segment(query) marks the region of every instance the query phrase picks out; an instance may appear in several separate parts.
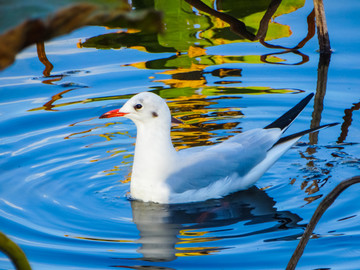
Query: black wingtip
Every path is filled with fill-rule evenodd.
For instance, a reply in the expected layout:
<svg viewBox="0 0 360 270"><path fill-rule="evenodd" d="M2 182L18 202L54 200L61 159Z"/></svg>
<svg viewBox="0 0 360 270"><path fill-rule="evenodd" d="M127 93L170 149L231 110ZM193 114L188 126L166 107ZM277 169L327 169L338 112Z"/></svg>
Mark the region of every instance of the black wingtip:
<svg viewBox="0 0 360 270"><path fill-rule="evenodd" d="M297 138L299 138L307 134L311 133L316 132L322 129L335 126L341 123L335 122L337 123L332 123L323 125L313 128L296 133L285 137L280 138L274 145L274 146L291 140Z"/></svg>
<svg viewBox="0 0 360 270"><path fill-rule="evenodd" d="M280 117L270 124L263 128L265 129L276 128L280 128L281 130L285 130L295 119L301 112L306 106L310 101L314 95L314 93L311 93L304 98L296 105Z"/></svg>

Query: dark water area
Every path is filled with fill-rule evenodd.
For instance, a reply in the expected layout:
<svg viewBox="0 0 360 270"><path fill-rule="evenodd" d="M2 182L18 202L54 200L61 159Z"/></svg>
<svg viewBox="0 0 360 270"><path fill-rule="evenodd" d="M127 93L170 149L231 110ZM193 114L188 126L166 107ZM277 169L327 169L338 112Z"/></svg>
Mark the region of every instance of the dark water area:
<svg viewBox="0 0 360 270"><path fill-rule="evenodd" d="M34 269L284 269L312 215L322 199L341 181L359 174L360 95L359 30L360 2L353 0L343 4L333 0L324 2L332 50L329 62L320 64L319 44L311 22L312 1L283 1L270 21L265 41L251 40L231 30L225 20L178 1L132 1L134 10L149 7L163 11L165 27L163 34L150 33L100 26L87 26L45 42L44 51L53 68L46 68L39 59L36 45L30 46L17 55L15 62L0 73L0 229L23 249ZM250 189L219 199L198 203L175 205L163 205L127 200L136 133L135 125L129 120L119 118L97 119L106 111L120 107L134 94L151 90L166 99L173 115L185 123L172 128L173 143L177 149L216 144L242 131L265 126L310 93L316 93L315 98L288 130L289 134L320 124L339 122L338 126L304 137L293 147ZM360 186L353 185L340 196L321 219L296 269L360 269L360 222L358 201ZM209 5L244 22L248 34L255 35L270 1L246 2L236 5L234 1L206 1ZM13 269L7 257L0 253L0 269ZM299 50L288 50L299 45Z"/></svg>

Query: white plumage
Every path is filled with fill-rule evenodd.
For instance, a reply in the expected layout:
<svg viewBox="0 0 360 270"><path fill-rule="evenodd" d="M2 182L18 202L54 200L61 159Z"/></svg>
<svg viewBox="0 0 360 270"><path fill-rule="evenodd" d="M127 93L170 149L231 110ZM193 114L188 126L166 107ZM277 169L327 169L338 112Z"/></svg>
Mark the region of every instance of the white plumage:
<svg viewBox="0 0 360 270"><path fill-rule="evenodd" d="M281 135L311 99L313 94L309 95L278 119L266 127L250 130L239 134L217 145L197 147L176 151L172 144L170 133L172 119L169 108L164 100L156 94L149 92L143 92L134 96L125 103L123 107L103 114L100 118L105 118L121 116L131 119L137 126L137 134L133 167L132 171L130 191L132 198L146 202L169 203L182 203L200 201L224 196L242 189L246 189L253 185L279 157L281 157L302 135L336 124L331 124L304 131L282 138Z"/></svg>

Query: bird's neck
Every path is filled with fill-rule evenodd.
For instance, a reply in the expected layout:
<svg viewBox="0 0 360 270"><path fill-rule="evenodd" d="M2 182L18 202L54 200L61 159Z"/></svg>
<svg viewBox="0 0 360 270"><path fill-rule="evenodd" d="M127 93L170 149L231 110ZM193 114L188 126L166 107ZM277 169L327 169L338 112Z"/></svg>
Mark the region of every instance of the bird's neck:
<svg viewBox="0 0 360 270"><path fill-rule="evenodd" d="M145 192L151 193L153 189L160 189L162 188L170 169L173 168L177 154L172 144L170 133L170 123L169 126L156 126L137 125L137 134L134 159L131 181L131 193L136 199L136 193Z"/></svg>

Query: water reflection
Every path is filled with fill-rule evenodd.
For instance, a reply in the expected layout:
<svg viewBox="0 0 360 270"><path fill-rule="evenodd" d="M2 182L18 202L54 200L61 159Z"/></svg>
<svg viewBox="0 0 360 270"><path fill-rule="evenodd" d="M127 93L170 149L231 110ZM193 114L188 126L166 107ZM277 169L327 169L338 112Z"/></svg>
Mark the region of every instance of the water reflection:
<svg viewBox="0 0 360 270"><path fill-rule="evenodd" d="M201 11L211 15L216 18L228 24L231 31L237 35L250 41L258 41L264 46L269 48L284 49L288 51L295 51L303 47L315 34L315 14L314 10L307 16L308 32L305 38L294 47L287 47L269 44L266 40L272 39L272 37L267 37L269 28L271 24L271 19L290 11L284 11L284 7L281 8L279 12L277 12L283 0L277 0L265 1L260 4L265 11L260 20L256 35L253 33L254 29L239 19L239 12L243 12L246 10L250 10L255 7L259 8L259 3L249 2L243 3L240 8L228 5L225 7L226 12L218 11L224 9L224 2L231 2L229 1L219 1L215 3L216 9L214 9L199 0L184 0L189 4ZM289 5L295 10L303 5L303 1L296 1ZM248 31L249 27L253 31ZM232 16L233 13L236 16Z"/></svg>
<svg viewBox="0 0 360 270"><path fill-rule="evenodd" d="M94 47L100 49L126 47L149 52L177 52L172 57L142 62L128 64L131 66L148 69L167 69L163 74L170 74L173 78L164 80L155 80L155 82L162 82L169 86L181 88L188 87L197 88L207 86L207 80L203 75L206 67L228 63L262 63L286 65L299 65L307 62L310 58L299 51L313 36L315 32L314 14L313 10L307 18L308 32L305 38L294 47L287 47L270 44L269 40L289 37L291 31L289 26L276 23L270 19L295 11L304 5L304 0L297 0L289 4L283 4L281 0L264 1L260 3L249 1L242 2L241 5L235 5L230 1L210 2L216 9L210 7L198 0L174 1L171 7L162 0L157 0L154 4L155 8L163 11L166 30L163 34L126 30L102 35L86 39L86 41L77 43L79 48L88 47ZM206 47L225 43L259 41L265 48L280 49L284 51L258 55L227 56L221 55L207 55ZM45 68L43 73L45 77L49 77L53 66L47 58L43 42L37 42L38 59L44 64ZM299 62L291 63L277 56L292 53L301 57ZM237 80L222 80L214 83L225 85L242 83ZM43 82L51 84L62 79L65 75L61 74ZM134 0L132 4L134 9L144 8L143 4ZM198 9L201 13L193 11L192 6ZM116 27L116 23L111 25L112 29ZM188 79L196 74L196 78ZM220 12L223 8L227 12Z"/></svg>
<svg viewBox="0 0 360 270"><path fill-rule="evenodd" d="M320 54L319 62L318 66L317 83L316 92L314 100L314 110L312 116L312 120L310 126L312 128L320 125L322 110L323 112L323 106L324 98L326 93L327 83L328 71L330 63L330 59L331 55L329 54ZM317 144L318 140L318 131L309 135L310 144L312 145ZM308 150L309 154L316 148L309 148Z"/></svg>
<svg viewBox="0 0 360 270"><path fill-rule="evenodd" d="M302 67L287 67L283 65L302 65L310 59L300 49L307 43L307 51L315 51L314 42L306 43L315 35L314 12L302 18L292 12L302 8L303 0L282 1L269 22L265 15L271 1L206 1L218 11L229 14L246 25L246 30L254 36L267 36L254 42L231 31L231 26L221 19L194 8L184 1L134 1L134 10L150 3L155 8L164 9L167 27L165 35L136 32L130 29L116 29L111 34L95 37L99 28L85 28L74 34L56 40L47 48L39 44L38 58L44 63L44 76L30 79L43 71L37 59L27 54L20 56L10 72L4 72L2 106L5 118L2 122L4 171L1 184L9 204L9 213L14 221L24 221L22 215L27 213L26 220L20 227L6 221L2 229L26 246L34 266L44 268L51 264L56 268L76 267L103 268L122 263L124 268L145 269L165 269L164 264L155 262L177 260L169 265L180 268L222 260L226 257L204 256L211 254L225 256L237 267L239 258L259 256L258 246L244 255L248 243L260 244L261 254L264 263L273 262L279 270L283 260L291 254L290 246L296 243L282 241L296 239L304 228L298 224L301 218L291 212L278 210L273 200L263 191L255 189L219 200L185 206L163 206L131 202L135 225L131 224L129 203L117 198L127 191L129 178L126 174L131 170L134 129L127 133L125 128L117 122L104 124L94 119L107 106L117 108L136 91L151 90L167 99L174 115L184 121L183 125L174 127L172 135L177 149L216 143L242 131L248 123L256 124L275 115L285 104L271 102L281 100L289 103L293 93L313 89L313 71L317 70L312 60ZM334 102L334 94L341 95L341 91L333 88L326 93L327 70L332 67L320 58L318 69L318 85L312 124L344 119L340 130L325 131L316 145L317 137L309 140L315 145L298 144L273 171L278 179L264 178L260 185L266 185L269 179L275 187L269 192L278 194L279 207L301 211L303 219L308 220L314 206L336 181L360 169L353 132L358 128L355 118L360 107L358 98L347 96L339 103ZM339 203L326 221L330 230L316 232L325 237L333 234L330 229L345 235L332 240L334 249L324 249L319 255L329 255L330 261L322 265L329 266L341 261L336 252L338 246L345 246L358 228L346 218L359 216L356 211ZM341 83L345 89L352 89L355 76L346 73L347 84L343 85L345 56L339 54L334 62L336 75L328 87L337 87L334 83ZM51 232L37 237L31 224L47 229ZM103 48L132 48L124 51L113 50L103 51L87 50L86 47ZM279 93L275 99L262 96L257 99L246 95ZM269 114L245 122L243 117L254 118L263 107ZM59 237L69 233L89 238L72 239ZM309 256L306 265L314 265L320 256ZM304 21L297 29L286 24L295 20ZM335 135L338 145L323 145L324 141L330 141ZM75 48L76 42L83 37L90 38L79 43L84 47ZM53 255L40 256L39 247ZM348 193L346 200L356 198L356 192ZM49 199L42 198L51 190L56 190ZM138 260L122 260L123 257L142 257ZM61 211L55 213L52 201L57 204ZM294 32L301 42L291 42ZM46 61L45 48L54 67ZM303 40L298 31L306 27ZM325 242L316 241L314 251ZM68 55L66 50L70 43L73 50ZM356 256L348 256L351 262L357 262ZM285 185L290 177L293 187ZM299 124L307 123L306 114ZM180 256L194 256L183 261ZM112 54L110 59L101 57L106 54ZM262 79L261 87L257 86L258 79ZM353 29L346 23L343 29ZM349 249L356 249L356 245L348 245ZM7 85L7 79L16 86ZM125 58L132 53L137 57ZM247 44L226 45L242 42ZM29 201L38 202L30 206ZM275 19L288 13L280 20ZM62 253L68 254L65 260ZM212 46L226 44L217 48Z"/></svg>
<svg viewBox="0 0 360 270"><path fill-rule="evenodd" d="M51 70L52 72L53 67L52 63L49 61L46 55L44 42L42 41L43 42L39 42L36 44L38 57L41 63L42 62L44 64L45 68L43 72L44 76L46 77L50 76Z"/></svg>
<svg viewBox="0 0 360 270"><path fill-rule="evenodd" d="M262 190L254 187L249 190L236 193L221 199L191 204L165 205L135 201L131 202L134 222L139 230L140 236L138 241L142 245L137 251L142 254L142 260L159 262L175 260L178 256L199 256L208 255L231 247L215 243L223 239L234 239L272 232L303 228L304 226L298 224L302 219L297 215L288 211L279 211L274 207L275 201ZM286 236L274 239L264 239L264 241L275 241L294 240L302 234L300 230L292 234L286 233ZM243 233L234 232L230 225L243 222ZM266 224L262 226L251 227L251 225Z"/></svg>
<svg viewBox="0 0 360 270"><path fill-rule="evenodd" d="M247 1L234 5L234 1L209 1L213 8L197 0L175 0L169 5L168 1L158 0L153 3L154 8L163 11L166 30L163 34L134 31L129 29L90 38L78 44L79 48L92 47L100 49L125 47L148 52L164 52L177 53L169 57L156 59L144 62L131 63L124 65L144 69L161 70L158 74L170 75L171 78L152 80L165 84L164 88L157 85L156 90L176 88L177 92L186 91L190 88L200 90L202 95L208 95L215 92L230 93L236 92L245 94L252 93L256 94L267 92L273 93L295 91L291 89L276 89L269 87L261 87L253 86L243 87L239 86L242 69L238 68L217 68L210 71L204 69L217 65L237 63L259 64L261 63L289 65L299 65L308 61L309 57L299 51L315 33L314 14L313 10L307 18L308 32L305 38L295 46L290 48L270 44L268 41L291 36L291 31L289 26L276 23L270 19L295 11L304 5L304 0L295 0L286 4L279 0L255 2ZM258 55L208 55L205 47L221 44L227 44L235 42L247 42L250 41L259 41L264 47L280 49L284 51ZM50 76L52 65L46 58L45 49L42 43L38 43L38 57L45 66L44 77ZM56 106L52 104L61 98L64 94L77 88L66 90L57 94L42 107L46 110L53 110ZM301 57L299 62L291 63L277 56L292 53ZM153 7L138 0L132 2L133 9L139 9ZM62 79L67 74L61 74L48 80L43 80L43 83L53 84ZM96 98L80 102L91 102L100 99ZM110 26L116 28L116 23Z"/></svg>
<svg viewBox="0 0 360 270"><path fill-rule="evenodd" d="M306 18L308 28L306 35L297 45L288 47L271 44L276 39L289 37L292 30L290 26L277 23L271 19L294 11L303 7L305 1L297 0L286 3L278 0L268 1L244 1L236 6L233 1L209 1L209 6L198 0L174 1L169 5L168 1L158 0L151 4L156 8L164 11L165 33L161 34L135 31L129 29L89 38L79 44L79 48L93 47L101 49L125 47L155 53L173 53L172 55L142 62L131 62L122 66L156 71L160 78L151 77L152 83L160 83L150 89L168 100L173 114L184 121L183 125L175 127L172 134L177 149L217 143L241 131L238 127L243 116L241 105L230 107L222 102L227 99L237 99L237 104L241 104L242 94L291 93L302 92L291 88L279 89L263 86L241 86L244 67L218 67L223 64L257 64L302 65L310 59L299 50L315 35L314 10ZM62 101L64 97L74 91L88 86L75 83L60 83L62 79L75 73L88 72L79 70L69 71L56 75L51 75L52 65L46 57L44 43L37 43L38 57L45 66L44 77L36 78L46 84L59 85L64 87L41 106L28 111L46 110L51 111L73 109L74 104L81 106L86 103L99 102L107 100L116 101L116 107L131 95L99 96L66 102ZM252 41L257 41L264 46L278 51L260 55L212 55L207 53L207 47L216 45ZM317 148L310 146L301 156L308 161L307 171L321 171L322 177L315 178L313 174L301 184L308 195L314 195L330 177L327 172L334 164L316 165L315 153ZM326 90L327 74L331 57L320 54L317 85L311 128L320 124ZM64 139L92 136L99 136L108 140L114 139L120 132L101 132L102 126L91 123L92 127L69 134ZM351 123L351 113L359 107L355 104L352 108L345 110L345 116L338 142L343 143ZM284 56L290 53L301 57L299 61L291 63ZM132 1L135 10L148 5L140 1ZM317 145L317 133L310 134L310 145ZM116 167L104 171L105 175L120 170ZM116 148L108 151L111 157L120 151ZM83 124L74 122L73 126ZM91 118L84 121L93 122ZM117 28L116 23L112 27ZM127 158L126 163L131 161Z"/></svg>
<svg viewBox="0 0 360 270"><path fill-rule="evenodd" d="M300 0L294 1L289 4L283 4L281 0L263 1L244 1L240 3L232 1L209 1L213 8L198 0L172 1L171 5L163 0L154 1L154 7L163 11L166 30L163 34L153 34L125 31L97 36L80 43L80 47L111 48L125 47L150 52L176 52L176 55L166 59L160 59L155 62L137 63L132 65L140 68L155 69L168 68L190 68L194 70L203 70L206 66L233 62L260 63L277 63L287 61L272 55L292 53L302 56L302 60L294 64L302 64L310 60L307 56L299 51L313 36L315 32L314 12L311 12L307 19L308 25L308 32L305 38L293 48L270 44L268 41L291 36L291 31L289 26L276 23L270 19L295 11L304 5L304 1ZM206 47L237 42L247 42L258 41L267 48L281 49L285 51L255 56L210 56L206 55ZM133 1L133 8L138 9L143 7L139 1Z"/></svg>
<svg viewBox="0 0 360 270"><path fill-rule="evenodd" d="M344 120L341 126L341 133L338 138L337 143L343 144L348 134L349 127L350 127L353 120L352 118L354 110L355 111L360 110L360 102L356 102L358 103L354 103L352 107L344 110L344 116L343 118Z"/></svg>
<svg viewBox="0 0 360 270"><path fill-rule="evenodd" d="M201 1L187 0L188 1L178 0L172 1L171 4L164 0L155 0L152 6L164 13L164 22L166 29L165 33L158 35L143 34L131 31L127 32L114 33L98 36L87 40L80 44L86 47L107 48L118 48L122 46L128 47L137 46L136 48L150 52L187 52L192 47L199 48L242 41L270 40L289 37L291 33L289 26L276 23L270 19L293 12L303 6L305 1L301 0L295 0L290 3L281 4L281 0L265 1L240 1L208 1L211 7ZM145 7L142 1L132 1L132 5L134 9L140 9ZM141 44L142 47L137 47Z"/></svg>

